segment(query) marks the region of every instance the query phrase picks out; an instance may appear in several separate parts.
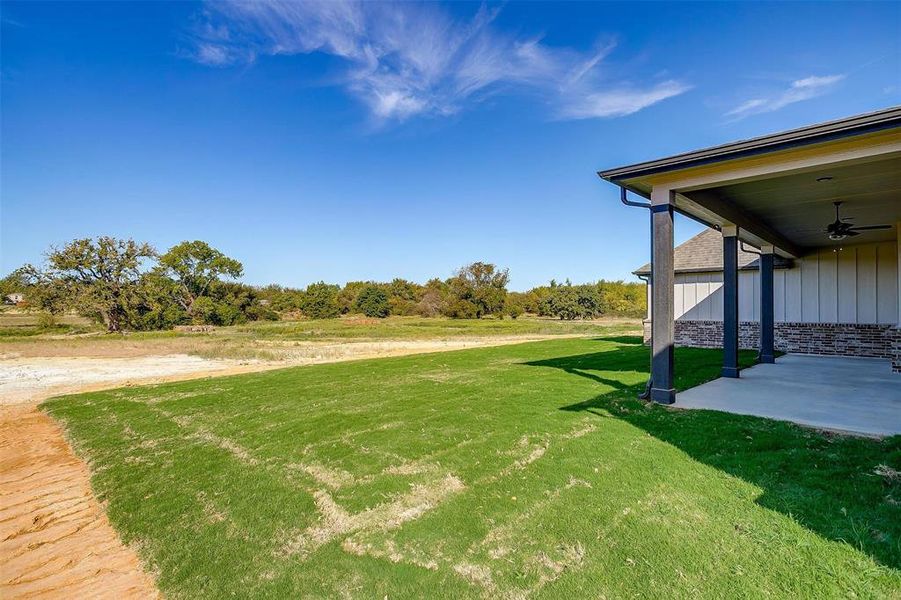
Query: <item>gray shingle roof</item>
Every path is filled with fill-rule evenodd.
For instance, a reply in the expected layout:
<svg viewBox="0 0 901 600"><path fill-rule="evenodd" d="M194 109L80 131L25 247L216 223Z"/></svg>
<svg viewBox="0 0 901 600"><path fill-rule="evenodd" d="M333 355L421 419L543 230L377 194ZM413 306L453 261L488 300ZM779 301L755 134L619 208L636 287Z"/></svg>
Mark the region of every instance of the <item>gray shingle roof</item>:
<svg viewBox="0 0 901 600"><path fill-rule="evenodd" d="M674 269L676 273L701 272L717 272L723 270L723 245L721 232L713 229L706 229L674 249ZM758 269L758 255L742 251L739 247L738 258L739 269L754 270ZM775 259L775 268L791 268L791 262L777 255ZM637 275L643 275L650 274L650 262L632 272Z"/></svg>

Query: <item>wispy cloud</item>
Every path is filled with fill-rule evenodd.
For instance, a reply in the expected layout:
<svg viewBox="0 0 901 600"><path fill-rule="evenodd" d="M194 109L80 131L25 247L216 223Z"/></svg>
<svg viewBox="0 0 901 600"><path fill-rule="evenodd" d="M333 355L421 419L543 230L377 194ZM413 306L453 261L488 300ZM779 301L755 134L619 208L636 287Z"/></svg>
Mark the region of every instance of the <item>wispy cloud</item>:
<svg viewBox="0 0 901 600"><path fill-rule="evenodd" d="M660 83L648 89L634 89L626 88L596 93L590 93L580 98L571 99L568 105L562 109L562 116L566 118L579 119L595 117L612 117L629 115L663 100L679 95L689 90L690 86L674 80L669 80Z"/></svg>
<svg viewBox="0 0 901 600"><path fill-rule="evenodd" d="M346 1L268 2L216 2L207 4L194 33L191 57L202 64L219 67L251 63L264 56L323 53L342 59L347 67L338 83L367 105L372 115L379 120L402 120L415 115L449 115L489 93L502 88L520 88L540 95L552 106L556 117L567 119L624 116L689 90L689 85L675 80L646 84L612 80L605 74L605 61L616 45L611 42L588 53L547 45L539 38L518 38L499 31L492 25L499 11L482 6L470 19L454 19L437 5L405 3L394 4Z"/></svg>
<svg viewBox="0 0 901 600"><path fill-rule="evenodd" d="M768 96L749 99L726 113L726 116L740 119L755 114L775 111L791 104L810 99L826 94L838 83L845 78L844 74L823 76L811 76L793 81L789 87L777 94Z"/></svg>

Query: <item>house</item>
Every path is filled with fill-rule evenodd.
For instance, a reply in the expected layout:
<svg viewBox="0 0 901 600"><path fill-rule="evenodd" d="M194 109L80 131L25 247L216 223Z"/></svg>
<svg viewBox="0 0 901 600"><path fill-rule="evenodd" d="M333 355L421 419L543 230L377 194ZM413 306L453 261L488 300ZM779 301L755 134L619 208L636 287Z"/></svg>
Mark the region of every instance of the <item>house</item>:
<svg viewBox="0 0 901 600"><path fill-rule="evenodd" d="M723 378L739 378L738 352L740 345L757 345L762 363L773 363L777 346L800 352L888 355L884 369L901 373L901 289L899 237L901 226L901 106L598 172L601 178L620 187L622 202L650 209L651 229L650 303L652 319L651 400L667 404L674 403L674 347L679 339L701 343L705 326L723 346ZM677 253L673 244L673 214L681 213L712 228L695 241L700 250L697 264L686 258L694 254L688 244ZM807 361L807 370L795 375L813 381L828 368L827 362ZM742 245L759 252L754 269L741 256ZM891 386L893 401L901 397L901 377ZM889 388L872 389L873 398ZM646 202L630 200L630 195L644 198Z"/></svg>
<svg viewBox="0 0 901 600"><path fill-rule="evenodd" d="M25 301L25 297L23 293L17 292L8 294L4 298L4 303L9 304L15 305L21 303Z"/></svg>
<svg viewBox="0 0 901 600"><path fill-rule="evenodd" d="M828 355L892 358L894 331L898 314L898 253L896 240L884 240L841 245L816 249L797 259L774 256L773 290L774 348L778 351ZM674 249L674 339L677 346L716 348L722 346L723 300L723 265L721 232L708 228ZM760 254L740 243L738 251L738 299L739 347L743 349L759 349L760 295ZM645 279L651 274L650 263L633 272ZM645 342L650 340L650 312L645 322Z"/></svg>

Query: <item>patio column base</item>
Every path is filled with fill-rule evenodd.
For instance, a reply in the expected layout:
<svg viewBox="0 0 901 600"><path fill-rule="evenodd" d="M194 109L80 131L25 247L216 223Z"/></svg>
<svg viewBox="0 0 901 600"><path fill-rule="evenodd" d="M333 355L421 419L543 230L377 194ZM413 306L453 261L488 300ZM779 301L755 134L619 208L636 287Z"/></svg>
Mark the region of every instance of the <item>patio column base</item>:
<svg viewBox="0 0 901 600"><path fill-rule="evenodd" d="M657 388L652 387L650 397L653 402L666 405L673 404L675 401L675 389L671 388L667 389Z"/></svg>
<svg viewBox="0 0 901 600"><path fill-rule="evenodd" d="M759 364L760 363L767 364L771 364L775 363L775 357L772 355L760 355L758 359Z"/></svg>
<svg viewBox="0 0 901 600"><path fill-rule="evenodd" d="M736 367L723 367L721 373L721 377L738 378L739 376L739 369Z"/></svg>

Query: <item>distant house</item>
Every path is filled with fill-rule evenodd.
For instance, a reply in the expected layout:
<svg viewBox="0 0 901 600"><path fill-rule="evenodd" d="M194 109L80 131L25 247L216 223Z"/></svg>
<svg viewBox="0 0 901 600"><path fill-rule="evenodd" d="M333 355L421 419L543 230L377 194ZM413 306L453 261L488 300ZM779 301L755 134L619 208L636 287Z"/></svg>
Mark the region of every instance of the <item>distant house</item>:
<svg viewBox="0 0 901 600"><path fill-rule="evenodd" d="M895 240L883 240L815 249L795 260L775 255L773 281L775 346L777 350L803 353L892 358L894 329L898 313L898 257ZM674 249L674 335L676 345L699 347L721 347L723 314L723 269L722 234L714 229L706 229ZM741 348L754 349L759 348L760 297L759 254L738 247L738 298L739 344ZM650 263L633 272L645 280L651 273ZM649 313L644 325L646 341L650 338L651 323Z"/></svg>
<svg viewBox="0 0 901 600"><path fill-rule="evenodd" d="M9 304L15 305L21 303L25 301L25 297L23 293L17 292L8 294L4 298L4 303Z"/></svg>

